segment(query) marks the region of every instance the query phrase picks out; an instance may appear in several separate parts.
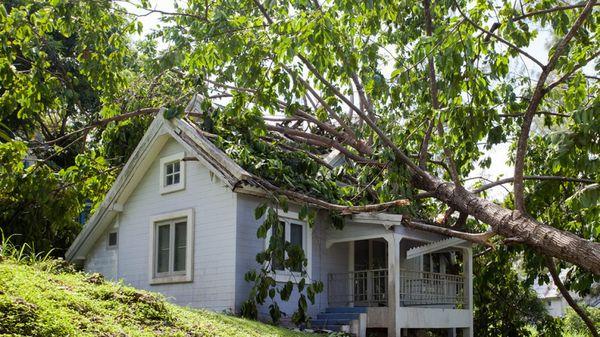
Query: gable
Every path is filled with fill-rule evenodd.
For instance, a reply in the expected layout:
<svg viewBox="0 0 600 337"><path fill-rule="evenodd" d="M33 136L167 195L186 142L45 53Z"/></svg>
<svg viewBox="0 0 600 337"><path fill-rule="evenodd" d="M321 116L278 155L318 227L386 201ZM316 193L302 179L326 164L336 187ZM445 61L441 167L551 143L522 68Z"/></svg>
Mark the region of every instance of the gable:
<svg viewBox="0 0 600 337"><path fill-rule="evenodd" d="M226 186L232 190L241 185L239 183L251 178L251 175L241 168L187 122L181 119L165 120L162 116L162 109L151 124L127 162L103 201L83 228L65 255L67 260L84 260L87 253L107 227L113 222L116 215L123 210L124 204L135 189L150 167L156 160L161 150L170 139L184 149L186 154L204 166L215 176L224 182Z"/></svg>

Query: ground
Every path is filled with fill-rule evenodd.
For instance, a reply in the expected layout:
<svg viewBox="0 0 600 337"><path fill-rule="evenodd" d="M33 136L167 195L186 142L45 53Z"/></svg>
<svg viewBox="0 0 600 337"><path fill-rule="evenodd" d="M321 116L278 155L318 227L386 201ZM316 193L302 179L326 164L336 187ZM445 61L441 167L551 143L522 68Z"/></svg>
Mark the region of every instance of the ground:
<svg viewBox="0 0 600 337"><path fill-rule="evenodd" d="M99 274L91 275L73 271L72 267L59 260L48 260L31 263L19 262L13 258L3 258L0 253L0 336L154 336L158 335L175 336L259 336L304 337L313 335L292 331L253 321L246 320L229 315L181 307L166 302L162 296L154 293L138 290L119 283L106 282Z"/></svg>

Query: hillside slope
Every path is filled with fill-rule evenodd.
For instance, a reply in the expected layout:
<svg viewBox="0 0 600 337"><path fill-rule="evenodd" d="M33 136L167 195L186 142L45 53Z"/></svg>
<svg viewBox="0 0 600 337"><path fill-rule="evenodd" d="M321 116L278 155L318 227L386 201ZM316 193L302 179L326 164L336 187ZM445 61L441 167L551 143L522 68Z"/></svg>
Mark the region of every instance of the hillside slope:
<svg viewBox="0 0 600 337"><path fill-rule="evenodd" d="M311 335L278 328L269 325L203 310L197 310L181 307L168 303L158 294L142 291L116 283L104 282L99 275L89 275L72 271L59 261L54 260L39 262L29 265L5 258L0 255L0 336L189 336L261 336L304 337Z"/></svg>

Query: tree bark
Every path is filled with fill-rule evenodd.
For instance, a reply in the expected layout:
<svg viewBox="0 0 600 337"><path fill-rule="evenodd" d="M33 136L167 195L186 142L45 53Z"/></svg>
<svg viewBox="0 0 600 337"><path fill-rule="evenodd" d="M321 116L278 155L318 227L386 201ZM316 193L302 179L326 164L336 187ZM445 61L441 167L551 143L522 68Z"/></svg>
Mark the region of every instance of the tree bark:
<svg viewBox="0 0 600 337"><path fill-rule="evenodd" d="M485 199L479 197L461 187L457 187L452 183L442 181L430 175L426 178L419 175L413 175L413 179L416 186L426 191L431 192L434 197L460 212L467 213L478 220L491 226L495 233L507 238L519 238L519 241L547 255L573 263L595 274L600 276L600 243L593 242L583 239L572 233L555 228L541 223L519 211L512 211Z"/></svg>

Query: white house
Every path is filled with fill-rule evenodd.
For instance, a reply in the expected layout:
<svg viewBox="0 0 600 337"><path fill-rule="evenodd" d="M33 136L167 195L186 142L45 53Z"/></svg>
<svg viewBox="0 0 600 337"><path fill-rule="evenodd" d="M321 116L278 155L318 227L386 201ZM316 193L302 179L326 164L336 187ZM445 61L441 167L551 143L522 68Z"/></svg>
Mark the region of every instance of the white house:
<svg viewBox="0 0 600 337"><path fill-rule="evenodd" d="M254 209L260 204L265 192L254 183L253 175L247 172L216 147L193 121L186 117L165 120L160 112L145 134L104 200L84 227L66 254L67 259L82 264L87 271L103 273L109 279L120 280L135 287L160 292L174 303L195 307L239 312L241 304L247 299L251 285L243 279L248 270L260 268L254 258L266 245L255 235L260 222L254 219ZM470 244L462 240L406 228L400 224L401 216L392 214L356 214L347 221L343 230L332 229L323 210L318 216L313 229L298 219L298 207L292 203L289 212L279 214L285 222L287 239L302 246L308 259L308 274L311 280L322 280L325 290L317 296L315 304L309 307L313 327L348 329L360 336L365 336L367 331L388 336L420 336L424 329L441 329L450 336L472 336L472 254ZM294 296L288 301L279 303L281 310L290 314L295 310L296 302ZM277 281L293 280L293 272L283 270L276 273ZM268 317L267 306L259 309L262 317Z"/></svg>
<svg viewBox="0 0 600 337"><path fill-rule="evenodd" d="M539 299L541 300L549 314L554 317L563 317L566 313L566 311L569 307L569 305L558 289L552 281L548 284L537 285L539 284L535 283L533 287L534 291L536 292Z"/></svg>
<svg viewBox="0 0 600 337"><path fill-rule="evenodd" d="M534 280L533 289L536 293L538 297L544 305L548 313L549 314L554 317L564 317L570 306L550 276L549 277L549 283L540 284L538 279ZM592 296L586 296L585 298L581 298L576 292L570 291L569 293L574 300L578 302L582 302L586 305L594 306L594 301ZM567 277L568 269L564 269L559 272L559 277L562 281L564 283Z"/></svg>

